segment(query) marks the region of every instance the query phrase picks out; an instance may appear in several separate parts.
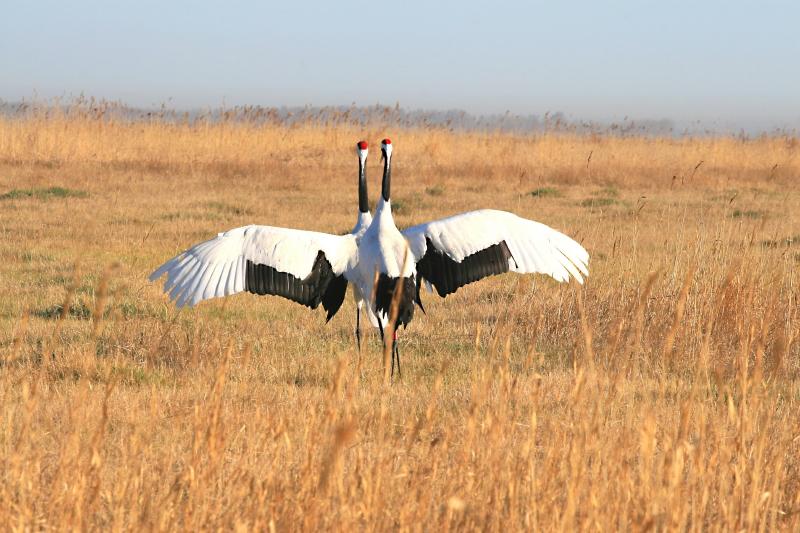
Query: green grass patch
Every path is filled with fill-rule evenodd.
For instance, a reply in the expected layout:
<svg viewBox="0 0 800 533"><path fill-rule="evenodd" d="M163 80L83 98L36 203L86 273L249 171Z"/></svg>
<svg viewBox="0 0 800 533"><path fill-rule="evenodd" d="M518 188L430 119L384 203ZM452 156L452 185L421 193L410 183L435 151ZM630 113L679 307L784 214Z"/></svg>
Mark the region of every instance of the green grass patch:
<svg viewBox="0 0 800 533"><path fill-rule="evenodd" d="M435 186L429 187L425 189L426 194L427 194L431 196L440 196L444 194L444 190L443 187L437 185Z"/></svg>
<svg viewBox="0 0 800 533"><path fill-rule="evenodd" d="M55 261L55 257L52 255L31 250L24 250L26 251L21 251L14 255L13 257L26 264L34 263L47 262L51 262Z"/></svg>
<svg viewBox="0 0 800 533"><path fill-rule="evenodd" d="M618 204L619 202L616 198L602 197L598 197L596 198L589 198L582 201L580 205L583 207L592 208L603 207L607 207Z"/></svg>
<svg viewBox="0 0 800 533"><path fill-rule="evenodd" d="M392 209L393 213L403 215L411 214L421 208L423 204L419 197L415 196L401 199L392 199Z"/></svg>
<svg viewBox="0 0 800 533"><path fill-rule="evenodd" d="M47 188L19 189L14 189L0 195L0 200L8 200L33 198L39 200L45 200L53 198L84 198L88 197L88 193L84 191L76 190L60 187L51 187Z"/></svg>
<svg viewBox="0 0 800 533"><path fill-rule="evenodd" d="M35 310L30 314L33 316L45 319L57 319L63 314L63 305L57 304L46 308ZM67 317L82 320L87 320L91 318L92 314L92 309L80 302L70 306Z"/></svg>
<svg viewBox="0 0 800 533"><path fill-rule="evenodd" d="M196 210L188 210L186 211L170 212L162 214L156 217L158 220L170 222L179 221L198 221L202 220L207 221L217 221L222 220L226 217L221 213L217 211L209 210L200 211Z"/></svg>
<svg viewBox="0 0 800 533"><path fill-rule="evenodd" d="M430 203L422 193L416 193L403 198L393 198L391 199L393 213L398 214L407 215L412 214L428 207Z"/></svg>
<svg viewBox="0 0 800 533"><path fill-rule="evenodd" d="M404 213L408 211L408 202L404 200L397 198L399 199L392 199L392 211L395 213L400 214Z"/></svg>
<svg viewBox="0 0 800 533"><path fill-rule="evenodd" d="M528 193L529 196L536 198L544 198L548 197L553 198L557 198L562 196L561 192L557 189L552 187L540 187Z"/></svg>
<svg viewBox="0 0 800 533"><path fill-rule="evenodd" d="M763 211L751 210L744 210L736 209L732 212L731 217L735 219L743 218L754 219L758 219L762 218L766 215Z"/></svg>
<svg viewBox="0 0 800 533"><path fill-rule="evenodd" d="M619 197L619 192L616 187L608 186L610 187L605 187L596 191L592 192L591 195L596 197L615 198Z"/></svg>
<svg viewBox="0 0 800 533"><path fill-rule="evenodd" d="M194 220L203 217L199 217L191 213L181 212L167 212L169 213L164 213L158 216L156 219L169 222L183 220Z"/></svg>

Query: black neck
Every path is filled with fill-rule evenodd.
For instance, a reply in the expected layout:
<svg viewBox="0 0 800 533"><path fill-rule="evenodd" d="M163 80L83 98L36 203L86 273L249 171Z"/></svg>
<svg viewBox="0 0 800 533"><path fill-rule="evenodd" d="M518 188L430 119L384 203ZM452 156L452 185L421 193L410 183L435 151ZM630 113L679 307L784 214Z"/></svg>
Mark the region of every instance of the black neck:
<svg viewBox="0 0 800 533"><path fill-rule="evenodd" d="M382 196L385 202L390 200L390 192L391 172L390 155L388 158L384 150L384 166L382 186Z"/></svg>
<svg viewBox="0 0 800 533"><path fill-rule="evenodd" d="M359 210L361 213L365 213L369 212L369 206L367 188L365 160L359 157Z"/></svg>

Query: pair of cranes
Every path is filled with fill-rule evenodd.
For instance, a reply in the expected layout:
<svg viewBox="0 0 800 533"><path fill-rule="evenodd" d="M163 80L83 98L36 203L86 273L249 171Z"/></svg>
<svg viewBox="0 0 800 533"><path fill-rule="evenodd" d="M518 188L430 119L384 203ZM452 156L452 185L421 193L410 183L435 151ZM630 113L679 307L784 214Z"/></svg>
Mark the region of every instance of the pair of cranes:
<svg viewBox="0 0 800 533"><path fill-rule="evenodd" d="M588 273L589 255L581 245L565 235L541 223L521 218L509 212L485 209L468 212L399 230L393 219L391 203L392 142L385 138L381 144L383 171L381 195L373 217L369 210L366 179L367 142L357 143L359 162L359 211L356 225L350 234L338 235L278 227L251 225L233 229L192 247L171 259L152 273L150 279L154 281L166 274L164 290L178 307L193 306L204 300L247 291L256 294L281 296L315 310L321 303L330 321L343 302L348 284L352 285L357 308L355 336L360 350L360 319L363 311L382 336L388 326L392 332L392 374L396 360L399 373L400 365L396 330L412 321L415 305L423 309L419 291L423 283L443 297L470 283L492 275L509 272L546 274L561 282L574 278L581 284Z"/></svg>

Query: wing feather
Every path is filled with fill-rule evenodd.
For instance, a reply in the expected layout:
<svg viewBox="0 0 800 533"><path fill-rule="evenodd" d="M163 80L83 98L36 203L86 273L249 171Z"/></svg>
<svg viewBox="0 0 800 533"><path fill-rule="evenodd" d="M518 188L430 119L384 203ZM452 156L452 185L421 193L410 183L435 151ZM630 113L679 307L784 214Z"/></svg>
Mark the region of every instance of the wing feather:
<svg viewBox="0 0 800 533"><path fill-rule="evenodd" d="M193 280L196 273L202 265L196 258L193 258L186 266L185 274L179 275L177 277L177 281L170 286L168 280L164 288L165 293L171 286L172 288L169 294L170 299L176 300Z"/></svg>
<svg viewBox="0 0 800 533"><path fill-rule="evenodd" d="M186 268L188 264L194 261L194 258L189 255L183 254L164 265L170 267L166 270L167 276L167 284L174 284L180 281L187 273L188 269ZM151 275L151 280L155 281L155 278Z"/></svg>
<svg viewBox="0 0 800 533"><path fill-rule="evenodd" d="M208 269L213 263L201 262L200 263L197 271L188 282L185 289L176 303L178 307L182 307L191 301L193 301L193 295L202 281L204 275Z"/></svg>
<svg viewBox="0 0 800 533"><path fill-rule="evenodd" d="M231 266L231 262L227 260L224 264L221 270L218 281L217 286L214 292L214 297L221 297L226 295L226 286L228 282L228 278L230 271Z"/></svg>
<svg viewBox="0 0 800 533"><path fill-rule="evenodd" d="M179 308L186 305L193 306L204 300L246 291L283 296L313 308L321 302L332 279L343 276L355 260L357 251L353 235L339 236L315 232L265 226L246 226L221 233L214 238L196 245L168 261L153 272L149 278L154 281L166 273L164 290ZM337 287L337 298L340 291Z"/></svg>
<svg viewBox="0 0 800 533"><path fill-rule="evenodd" d="M433 284L441 296L454 292L463 285L487 276L509 271L524 273L544 273L559 281L566 281L573 277L581 284L588 273L589 254L581 245L565 235L541 223L521 218L511 213L493 210L478 210L411 227L402 232L417 263L417 270L422 277Z"/></svg>
<svg viewBox="0 0 800 533"><path fill-rule="evenodd" d="M217 263L213 266L213 270L208 277L205 287L198 301L207 299L217 297L217 288L221 277L222 271L227 264L228 261Z"/></svg>
<svg viewBox="0 0 800 533"><path fill-rule="evenodd" d="M245 274L245 261L244 257L238 257L236 263L235 273L234 292L232 293L237 293L241 292L245 290L244 280Z"/></svg>
<svg viewBox="0 0 800 533"><path fill-rule="evenodd" d="M192 256L181 254L180 256L166 263L158 270L150 276L151 281L155 281L157 278L166 273L169 280L173 280L180 274L186 272L182 270L182 267L192 260Z"/></svg>
<svg viewBox="0 0 800 533"><path fill-rule="evenodd" d="M560 256L558 263L564 269L577 281L582 284L583 282L583 278L581 274L577 268L561 250L557 249L554 253ZM570 276L566 276L566 280Z"/></svg>

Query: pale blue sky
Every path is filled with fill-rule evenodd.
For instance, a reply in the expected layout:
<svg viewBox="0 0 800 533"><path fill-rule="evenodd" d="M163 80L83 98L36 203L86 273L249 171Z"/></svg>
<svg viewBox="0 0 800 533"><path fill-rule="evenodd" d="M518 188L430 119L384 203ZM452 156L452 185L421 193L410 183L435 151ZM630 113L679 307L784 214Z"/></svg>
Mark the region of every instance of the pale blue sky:
<svg viewBox="0 0 800 533"><path fill-rule="evenodd" d="M0 98L11 102L37 93L40 98L81 93L123 101L136 106L158 105L165 101L178 108L244 104L275 105L401 104L405 108L461 109L476 113L542 114L549 110L584 119L666 118L767 127L800 125L800 2L657 2L645 1L613 2L433 2L263 2L37 1L6 1L0 20Z"/></svg>

